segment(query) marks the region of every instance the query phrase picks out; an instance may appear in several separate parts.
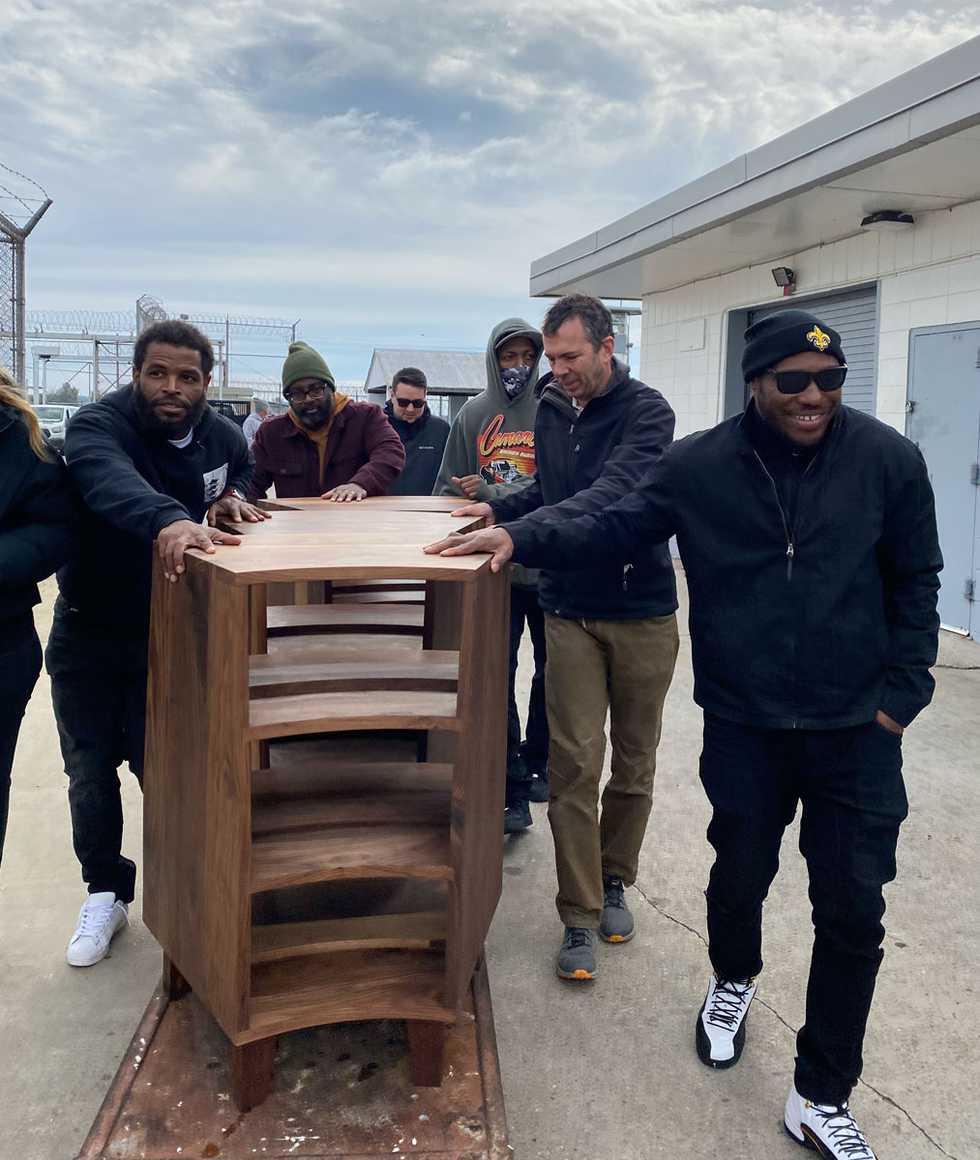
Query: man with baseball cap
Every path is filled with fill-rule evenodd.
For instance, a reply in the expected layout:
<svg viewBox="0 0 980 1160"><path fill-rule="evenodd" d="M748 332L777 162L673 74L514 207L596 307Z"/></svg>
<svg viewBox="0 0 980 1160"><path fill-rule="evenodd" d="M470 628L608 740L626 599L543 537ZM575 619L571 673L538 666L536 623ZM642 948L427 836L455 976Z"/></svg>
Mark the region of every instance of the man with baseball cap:
<svg viewBox="0 0 980 1160"><path fill-rule="evenodd" d="M573 567L592 554L626 558L639 539L658 541L676 534L689 588L695 699L705 713L700 774L713 809L708 838L717 853L706 893L711 978L696 1024L696 1052L703 1063L718 1070L737 1064L745 1042L746 1017L761 969L762 905L776 872L782 835L801 802L800 849L808 865L814 934L804 1025L798 1033L795 1075L785 1109L785 1129L794 1139L838 1160L875 1160L846 1103L862 1069L862 1043L882 952L883 884L894 878L898 830L908 810L902 774L902 732L931 700L938 633L936 597L941 566L933 497L924 461L915 445L884 424L841 403L846 367L839 334L811 314L793 309L763 318L747 330L742 369L752 397L743 414L673 444L634 492L599 513L547 522L546 513L430 546L448 554L491 550L495 568L512 558L530 566Z"/></svg>
<svg viewBox="0 0 980 1160"><path fill-rule="evenodd" d="M282 389L290 410L260 425L252 445L254 470L249 491L250 500L263 499L274 482L278 498L317 496L338 502L360 501L366 497L385 494L405 464L405 453L401 442L380 408L372 404L357 402L336 391L334 378L323 356L303 341L292 342L282 368Z"/></svg>

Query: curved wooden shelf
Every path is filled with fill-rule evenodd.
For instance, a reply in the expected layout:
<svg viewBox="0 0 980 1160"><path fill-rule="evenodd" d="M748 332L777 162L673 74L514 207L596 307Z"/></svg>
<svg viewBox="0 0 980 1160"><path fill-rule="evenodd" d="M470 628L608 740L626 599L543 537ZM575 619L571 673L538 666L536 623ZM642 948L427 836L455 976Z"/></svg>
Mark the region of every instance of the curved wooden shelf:
<svg viewBox="0 0 980 1160"><path fill-rule="evenodd" d="M456 713L456 693L399 690L380 694L373 699L360 692L343 692L260 698L250 700L248 738L252 741L317 733L369 730L439 730L457 732L461 728Z"/></svg>
<svg viewBox="0 0 980 1160"><path fill-rule="evenodd" d="M402 589L385 592L372 591L362 592L334 592L334 604L368 604L373 606L397 603L422 607L425 603L424 590L416 593Z"/></svg>
<svg viewBox="0 0 980 1160"><path fill-rule="evenodd" d="M366 765L359 771L340 765L332 775L329 768L313 763L296 773L287 766L278 770L257 771L253 778L252 835L271 834L289 830L314 829L332 826L379 826L401 824L449 825L451 809L451 767L408 763L396 763L376 766ZM268 775L277 775L274 784Z"/></svg>
<svg viewBox="0 0 980 1160"><path fill-rule="evenodd" d="M295 635L345 633L418 635L423 631L424 608L423 604L399 603L377 605L373 604L342 603L269 606L267 612L267 630L269 638Z"/></svg>
<svg viewBox="0 0 980 1160"><path fill-rule="evenodd" d="M435 949L446 940L447 916L445 910L398 914L387 914L252 926L252 964L271 962L287 958L372 949Z"/></svg>
<svg viewBox="0 0 980 1160"><path fill-rule="evenodd" d="M286 638L274 653L254 655L250 659L249 689L253 698L337 691L376 690L426 690L440 692L454 692L458 682L459 660L457 652L438 650L408 650L404 648L344 650L340 653L320 637L304 638Z"/></svg>
<svg viewBox="0 0 980 1160"><path fill-rule="evenodd" d="M322 1024L377 1019L404 1019L454 1023L457 1012L445 1005L445 961L442 952L411 950L371 950L298 957L259 964L253 967L248 1030L234 1037L237 1043Z"/></svg>
<svg viewBox="0 0 980 1160"><path fill-rule="evenodd" d="M342 879L402 877L447 880L453 877L448 826L441 824L340 825L314 829L285 830L256 836L252 844L251 867L251 893L299 885Z"/></svg>
<svg viewBox="0 0 980 1160"><path fill-rule="evenodd" d="M452 786L453 766L448 763L423 763L411 761L341 760L334 757L315 757L272 767L252 770L253 806L266 801L325 796L331 794L348 795L358 793L375 798L390 793L401 793L407 789L450 793Z"/></svg>

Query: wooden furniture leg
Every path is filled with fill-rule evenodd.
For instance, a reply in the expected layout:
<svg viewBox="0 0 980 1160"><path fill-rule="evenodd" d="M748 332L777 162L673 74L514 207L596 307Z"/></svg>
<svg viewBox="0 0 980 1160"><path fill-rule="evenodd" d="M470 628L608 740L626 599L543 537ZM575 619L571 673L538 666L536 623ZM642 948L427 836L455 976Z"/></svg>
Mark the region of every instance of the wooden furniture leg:
<svg viewBox="0 0 980 1160"><path fill-rule="evenodd" d="M432 1021L407 1020L406 1027L409 1050L409 1069L411 1082L414 1086L427 1087L436 1087L441 1086L444 1067L445 1047L449 1027L444 1023Z"/></svg>
<svg viewBox="0 0 980 1160"><path fill-rule="evenodd" d="M178 1000L191 991L190 985L167 954L163 954L162 989L171 1001Z"/></svg>
<svg viewBox="0 0 980 1160"><path fill-rule="evenodd" d="M240 1112L247 1112L262 1103L272 1091L274 1075L274 1062L277 1045L277 1037L271 1037L239 1046L231 1045L231 1095Z"/></svg>

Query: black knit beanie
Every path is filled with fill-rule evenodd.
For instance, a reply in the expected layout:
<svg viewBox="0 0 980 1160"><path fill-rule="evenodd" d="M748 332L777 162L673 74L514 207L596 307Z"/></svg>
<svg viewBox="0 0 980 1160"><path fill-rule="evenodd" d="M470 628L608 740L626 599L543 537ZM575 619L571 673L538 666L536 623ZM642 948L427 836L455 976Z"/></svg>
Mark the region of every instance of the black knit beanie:
<svg viewBox="0 0 980 1160"><path fill-rule="evenodd" d="M837 332L806 311L793 309L773 313L754 322L745 332L745 348L741 362L744 380L747 384L783 359L802 352L811 351L833 355L843 365L845 361L840 336Z"/></svg>

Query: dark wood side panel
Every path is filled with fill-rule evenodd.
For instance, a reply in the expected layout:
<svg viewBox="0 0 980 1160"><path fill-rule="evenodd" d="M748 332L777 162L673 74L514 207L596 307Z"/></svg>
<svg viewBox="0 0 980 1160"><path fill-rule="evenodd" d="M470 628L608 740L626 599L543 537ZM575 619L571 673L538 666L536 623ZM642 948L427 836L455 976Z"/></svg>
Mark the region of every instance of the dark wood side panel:
<svg viewBox="0 0 980 1160"><path fill-rule="evenodd" d="M484 941L500 895L502 880L502 823L505 789L507 658L510 588L508 572L492 573L487 566L471 583L461 584L460 659L457 714L460 725L454 774L451 831L451 855L454 873L449 896L449 938L447 948L447 1002L461 1007L468 995L472 973L483 953Z"/></svg>
<svg viewBox="0 0 980 1160"><path fill-rule="evenodd" d="M144 870L143 919L168 956L197 993L208 1002L204 941L197 936L207 908L207 884L202 854L206 836L208 695L208 571L192 565L176 584L166 581L155 557L151 609L144 788Z"/></svg>

